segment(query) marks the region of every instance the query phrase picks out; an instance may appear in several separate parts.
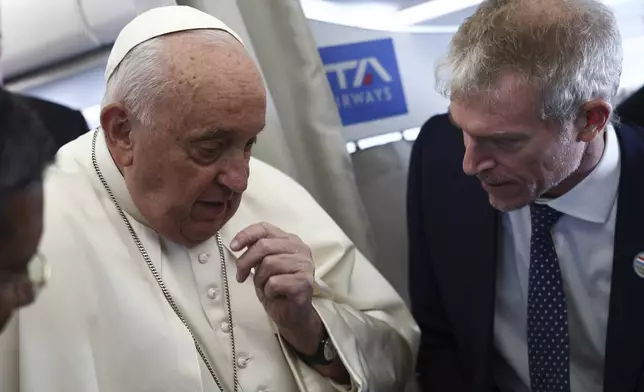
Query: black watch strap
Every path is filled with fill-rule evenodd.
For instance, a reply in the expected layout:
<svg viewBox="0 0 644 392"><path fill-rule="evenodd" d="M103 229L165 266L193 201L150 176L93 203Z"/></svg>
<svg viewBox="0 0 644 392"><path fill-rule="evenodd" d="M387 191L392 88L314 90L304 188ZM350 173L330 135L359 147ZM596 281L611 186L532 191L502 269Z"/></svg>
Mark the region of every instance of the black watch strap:
<svg viewBox="0 0 644 392"><path fill-rule="evenodd" d="M328 334L325 329L324 335L319 344L316 352L312 355L307 355L300 352L291 346L291 347L296 353L300 359L308 365L328 365L332 363L337 356L337 352ZM284 340L287 344L286 340Z"/></svg>

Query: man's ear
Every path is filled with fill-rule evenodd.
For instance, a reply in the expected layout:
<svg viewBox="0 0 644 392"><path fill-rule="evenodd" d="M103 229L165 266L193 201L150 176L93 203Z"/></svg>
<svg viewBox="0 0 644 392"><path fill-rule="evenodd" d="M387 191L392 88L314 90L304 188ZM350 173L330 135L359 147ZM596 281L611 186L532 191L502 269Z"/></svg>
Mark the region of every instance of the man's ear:
<svg viewBox="0 0 644 392"><path fill-rule="evenodd" d="M582 106L580 120L582 120L581 124L583 128L579 131L578 140L588 143L594 139L599 134L600 134L609 123L613 109L611 105L604 100L600 99L587 102Z"/></svg>
<svg viewBox="0 0 644 392"><path fill-rule="evenodd" d="M102 127L104 131L106 142L113 158L119 168L130 166L133 161L133 147L131 135L132 127L132 122L125 107L119 104L111 104L102 109L100 117Z"/></svg>

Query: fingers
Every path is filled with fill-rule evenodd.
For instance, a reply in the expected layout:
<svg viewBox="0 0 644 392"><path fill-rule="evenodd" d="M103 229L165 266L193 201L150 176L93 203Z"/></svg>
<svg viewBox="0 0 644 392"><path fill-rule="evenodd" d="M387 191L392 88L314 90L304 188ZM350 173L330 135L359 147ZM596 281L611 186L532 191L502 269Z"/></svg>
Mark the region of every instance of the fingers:
<svg viewBox="0 0 644 392"><path fill-rule="evenodd" d="M230 246L233 251L239 251L250 246L261 239L266 238L285 238L289 236L280 229L268 223L264 222L252 225L243 230L236 235L231 242Z"/></svg>
<svg viewBox="0 0 644 392"><path fill-rule="evenodd" d="M254 278L254 283L257 288L263 291L268 280L273 276L287 274L294 274L299 272L310 273L310 262L300 254L283 254L279 255L275 255L267 256L255 271Z"/></svg>
<svg viewBox="0 0 644 392"><path fill-rule="evenodd" d="M238 282L244 282L248 277L252 268L256 268L268 256L282 254L293 254L298 252L298 244L295 243L287 238L263 238L250 245L245 253L241 255L237 262L237 278Z"/></svg>
<svg viewBox="0 0 644 392"><path fill-rule="evenodd" d="M8 276L4 275L0 281L0 302L9 304L15 308L27 305L35 300L35 295L32 283L27 274L12 274Z"/></svg>
<svg viewBox="0 0 644 392"><path fill-rule="evenodd" d="M35 298L33 287L27 276L20 274L22 275L4 276L0 281L0 328L2 328L3 324L8 320L14 310L20 307L30 304Z"/></svg>
<svg viewBox="0 0 644 392"><path fill-rule="evenodd" d="M263 294L264 300L272 300L279 297L286 297L297 305L304 305L311 297L313 293L313 286L310 275L298 272L294 274L280 275L272 275L267 281L264 287Z"/></svg>

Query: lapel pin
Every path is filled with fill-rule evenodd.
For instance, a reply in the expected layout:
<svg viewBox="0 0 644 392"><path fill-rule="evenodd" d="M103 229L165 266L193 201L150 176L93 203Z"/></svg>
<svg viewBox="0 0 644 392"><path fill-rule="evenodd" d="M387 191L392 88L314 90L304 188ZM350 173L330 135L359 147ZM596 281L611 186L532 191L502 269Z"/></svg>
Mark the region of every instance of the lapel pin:
<svg viewBox="0 0 644 392"><path fill-rule="evenodd" d="M638 254L635 258L633 262L633 267L635 271L635 272L640 278L644 278L644 252Z"/></svg>

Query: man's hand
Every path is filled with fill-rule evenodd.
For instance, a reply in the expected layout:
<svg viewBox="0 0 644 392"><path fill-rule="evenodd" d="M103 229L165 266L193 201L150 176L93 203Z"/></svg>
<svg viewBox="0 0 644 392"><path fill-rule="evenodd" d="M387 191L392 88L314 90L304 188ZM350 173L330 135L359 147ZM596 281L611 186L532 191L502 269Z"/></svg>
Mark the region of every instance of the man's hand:
<svg viewBox="0 0 644 392"><path fill-rule="evenodd" d="M280 335L294 348L299 352L306 355L315 354L324 335L324 326L312 303L315 281L314 282L315 266L310 248L297 236L284 232L278 228L267 223L261 223L250 226L237 234L231 243L231 249L238 252L247 247L246 251L238 260L237 281L242 282L247 279L254 267L254 284L258 298L271 318L277 325ZM313 367L321 374L342 384L349 385L351 381L347 370L340 359L337 357L329 366L318 365Z"/></svg>
<svg viewBox="0 0 644 392"><path fill-rule="evenodd" d="M34 301L34 290L27 273L17 273L0 270L0 333L13 312L13 311Z"/></svg>
<svg viewBox="0 0 644 392"><path fill-rule="evenodd" d="M278 228L266 223L261 223L250 226L237 234L231 243L232 251L239 251L248 248L238 261L237 281L242 282L247 279L254 267L254 283L258 298L284 338L299 351L305 354L314 354L324 333L322 322L312 306L315 267L310 249L299 237L284 232Z"/></svg>

